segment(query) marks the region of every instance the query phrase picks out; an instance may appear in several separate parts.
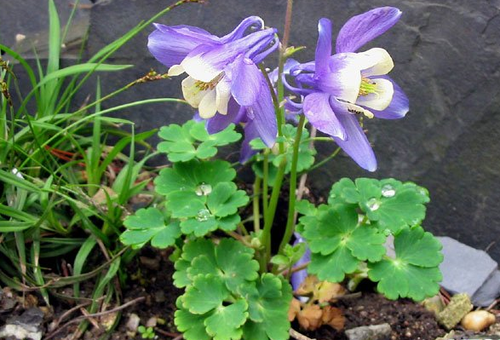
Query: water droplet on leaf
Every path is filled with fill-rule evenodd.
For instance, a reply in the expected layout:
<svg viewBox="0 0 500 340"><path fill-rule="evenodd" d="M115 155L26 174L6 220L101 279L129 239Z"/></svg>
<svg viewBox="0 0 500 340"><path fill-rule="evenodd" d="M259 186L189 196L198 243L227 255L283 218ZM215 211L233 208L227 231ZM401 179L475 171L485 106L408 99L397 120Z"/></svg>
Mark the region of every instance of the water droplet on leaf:
<svg viewBox="0 0 500 340"><path fill-rule="evenodd" d="M209 210L207 209L202 209L197 213L196 218L197 221L202 222L207 221L211 215Z"/></svg>
<svg viewBox="0 0 500 340"><path fill-rule="evenodd" d="M371 198L367 203L368 208L372 211L376 211L380 207L380 203L378 199L374 198Z"/></svg>
<svg viewBox="0 0 500 340"><path fill-rule="evenodd" d="M205 196L209 195L212 191L212 187L210 184L202 183L196 188L196 190L195 191L198 196Z"/></svg>
<svg viewBox="0 0 500 340"><path fill-rule="evenodd" d="M382 196L388 198L393 197L396 193L396 192L392 185L388 184L387 184L382 187Z"/></svg>

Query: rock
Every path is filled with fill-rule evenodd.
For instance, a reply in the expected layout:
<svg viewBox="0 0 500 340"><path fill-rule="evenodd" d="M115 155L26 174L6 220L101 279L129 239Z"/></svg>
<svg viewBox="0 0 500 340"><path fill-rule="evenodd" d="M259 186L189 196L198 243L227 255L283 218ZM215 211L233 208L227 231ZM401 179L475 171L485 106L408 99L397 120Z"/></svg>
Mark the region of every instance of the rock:
<svg viewBox="0 0 500 340"><path fill-rule="evenodd" d="M482 331L495 323L496 319L495 315L487 311L483 310L478 310L467 313L461 321L461 325L467 330L470 330L478 332Z"/></svg>
<svg viewBox="0 0 500 340"><path fill-rule="evenodd" d="M0 330L0 338L7 338L23 340L27 339L32 340L41 340L42 336L42 329L41 325L43 320L44 312L37 308L30 308L24 312L21 316L14 316L9 318L4 326Z"/></svg>
<svg viewBox="0 0 500 340"><path fill-rule="evenodd" d="M392 331L391 326L386 323L378 325L364 326L354 328L344 331L349 340L386 340L390 339Z"/></svg>
<svg viewBox="0 0 500 340"><path fill-rule="evenodd" d="M466 294L457 294L452 297L450 302L446 308L437 315L437 319L440 324L449 330L456 326L465 315L473 309L473 306L468 295Z"/></svg>
<svg viewBox="0 0 500 340"><path fill-rule="evenodd" d="M423 306L428 310L432 312L436 315L440 313L445 307L439 295L429 298L425 299L422 303Z"/></svg>
<svg viewBox="0 0 500 340"><path fill-rule="evenodd" d="M137 314L133 313L131 314L130 314L128 319L126 325L127 330L134 332L136 331L140 324L140 318Z"/></svg>
<svg viewBox="0 0 500 340"><path fill-rule="evenodd" d="M471 297L475 305L483 306L487 306L497 297L500 290L500 273L497 274L498 264L486 252L472 248L449 237L438 237L443 246L444 261L440 264L440 269L443 275L443 280L440 284L447 290L454 294L459 293L466 293Z"/></svg>
<svg viewBox="0 0 500 340"><path fill-rule="evenodd" d="M500 270L496 270L486 281L480 288L472 297L472 301L474 305L479 306L485 307L491 305L500 294Z"/></svg>
<svg viewBox="0 0 500 340"><path fill-rule="evenodd" d="M12 293L11 289L6 287L2 290L0 290L0 313L5 313L10 312L14 308L17 303L16 296Z"/></svg>

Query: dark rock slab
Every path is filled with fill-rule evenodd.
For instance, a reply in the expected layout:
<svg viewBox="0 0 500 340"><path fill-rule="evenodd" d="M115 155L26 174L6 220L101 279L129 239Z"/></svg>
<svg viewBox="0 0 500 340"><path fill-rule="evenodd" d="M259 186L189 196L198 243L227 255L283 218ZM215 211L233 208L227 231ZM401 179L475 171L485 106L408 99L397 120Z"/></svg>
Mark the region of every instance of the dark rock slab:
<svg viewBox="0 0 500 340"><path fill-rule="evenodd" d="M295 57L302 61L312 60L317 36L317 20L322 17L332 18L335 33L349 17L378 6L398 6L403 12L402 19L394 28L365 47L380 46L386 48L393 56L396 66L391 75L407 93L410 99L411 110L405 119L398 121L368 120L365 125L379 161L379 169L374 175L362 171L345 154L337 157L335 164L331 163L316 171L309 177L314 188L320 193L327 193L333 181L342 177L373 176L378 178L395 177L403 181L411 180L429 188L432 201L428 209L428 218L424 225L434 233L452 236L459 241L480 249L487 249L494 259L500 260L500 210L497 203L500 199L500 167L498 161L500 154L500 47L500 1L443 0L439 1L383 0L336 0L295 1L293 17L293 28L290 41L293 45L308 45L307 49ZM207 5L185 4L157 21L168 25L187 24L200 26L216 34L226 34L244 17L257 14L264 18L267 24L282 30L286 0L268 1L210 0ZM107 0L91 8L90 33L87 51L90 55L112 41L142 20L147 19L170 3L163 0ZM166 70L150 56L146 47L146 40L151 28L135 38L117 54L116 62L134 63L137 68L102 78L105 94L143 75L152 67L160 71ZM0 39L7 41L37 20L46 20L46 3L34 0L4 2L0 15ZM144 131L173 121L178 122L192 116L193 110L183 105L152 105L118 113L136 122ZM179 95L180 79L136 87L105 105L112 105L142 98ZM334 151L335 145L320 145L320 154L327 155ZM275 60L270 60L266 66L275 67ZM63 0L58 0L59 7L67 5Z"/></svg>
<svg viewBox="0 0 500 340"><path fill-rule="evenodd" d="M497 262L492 259L486 252L475 249L448 237L439 237L443 247L442 251L444 256L444 261L440 264L440 269L443 275L443 280L441 284L444 288L454 294L459 293L465 293L472 298L472 302L476 305L483 306L487 306L497 298L500 290L500 283Z"/></svg>

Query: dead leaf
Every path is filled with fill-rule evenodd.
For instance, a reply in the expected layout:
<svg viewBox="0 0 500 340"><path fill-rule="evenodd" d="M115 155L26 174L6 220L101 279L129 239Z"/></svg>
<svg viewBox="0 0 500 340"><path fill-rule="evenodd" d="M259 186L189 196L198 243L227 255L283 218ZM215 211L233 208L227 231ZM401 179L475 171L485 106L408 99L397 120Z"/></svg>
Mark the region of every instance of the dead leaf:
<svg viewBox="0 0 500 340"><path fill-rule="evenodd" d="M306 330L314 330L320 327L322 323L322 318L323 312L319 305L307 305L298 313L297 318L301 327Z"/></svg>
<svg viewBox="0 0 500 340"><path fill-rule="evenodd" d="M335 307L329 306L327 306L323 308L322 322L324 325L329 325L333 328L339 331L343 330L345 325L345 318L343 314L341 309Z"/></svg>
<svg viewBox="0 0 500 340"><path fill-rule="evenodd" d="M329 302L336 302L333 300L337 297L345 295L346 290L343 286L338 283L333 283L325 281L317 283L317 288L313 298L320 303Z"/></svg>
<svg viewBox="0 0 500 340"><path fill-rule="evenodd" d="M290 304L290 306L288 314L288 318L290 322L294 320L301 309L301 304L299 300L295 298L293 298Z"/></svg>

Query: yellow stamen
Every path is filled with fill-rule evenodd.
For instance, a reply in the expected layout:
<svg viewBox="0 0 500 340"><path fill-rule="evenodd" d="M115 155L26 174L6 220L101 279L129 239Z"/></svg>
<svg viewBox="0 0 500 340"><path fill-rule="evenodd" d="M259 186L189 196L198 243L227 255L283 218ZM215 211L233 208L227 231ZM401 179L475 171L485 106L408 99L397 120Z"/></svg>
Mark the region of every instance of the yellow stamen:
<svg viewBox="0 0 500 340"><path fill-rule="evenodd" d="M358 96L365 96L371 94L376 94L377 86L377 84L372 80L368 78L363 77L361 83L359 91Z"/></svg>
<svg viewBox="0 0 500 340"><path fill-rule="evenodd" d="M199 81L199 80L195 82L195 86L200 90L198 91L212 90L216 87L219 82L223 77L224 76L224 72L222 72L209 82L205 82Z"/></svg>

